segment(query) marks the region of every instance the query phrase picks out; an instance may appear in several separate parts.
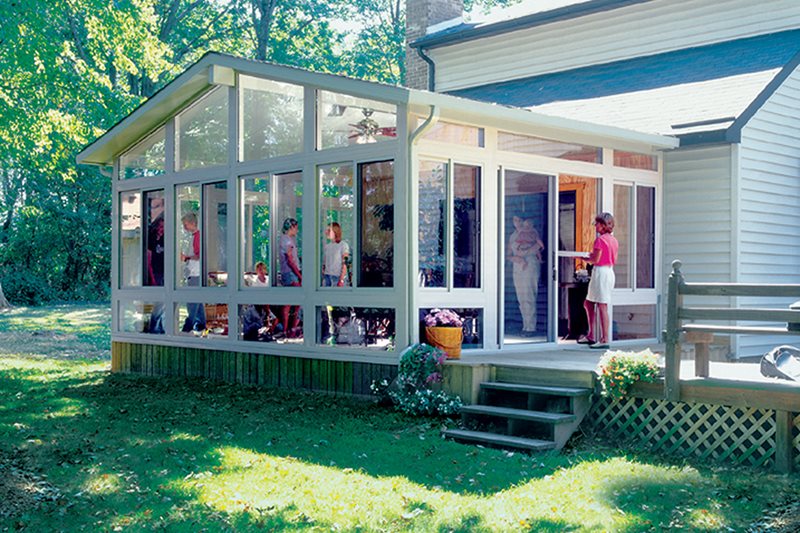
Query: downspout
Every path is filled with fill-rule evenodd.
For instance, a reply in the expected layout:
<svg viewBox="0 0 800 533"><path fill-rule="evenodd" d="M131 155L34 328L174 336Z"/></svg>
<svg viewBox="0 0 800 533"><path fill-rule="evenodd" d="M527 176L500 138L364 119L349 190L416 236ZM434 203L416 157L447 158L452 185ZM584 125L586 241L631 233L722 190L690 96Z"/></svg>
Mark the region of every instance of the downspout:
<svg viewBox="0 0 800 533"><path fill-rule="evenodd" d="M429 115L422 124L409 135L407 168L409 176L407 180L407 195L409 205L410 217L418 213L418 197L414 188L417 182L412 176L416 154L415 146L418 140L438 122L439 116L439 107L431 104ZM418 235L413 232L407 232L408 267L409 278L407 299L408 307L409 333L414 332L418 319L413 310L417 308L415 295L418 284L418 254L410 253L413 249ZM417 224L408 224L408 227L415 227Z"/></svg>
<svg viewBox="0 0 800 533"><path fill-rule="evenodd" d="M427 63L428 67L428 91L435 92L435 64L431 58L425 54L423 47L417 47L416 50L419 56Z"/></svg>

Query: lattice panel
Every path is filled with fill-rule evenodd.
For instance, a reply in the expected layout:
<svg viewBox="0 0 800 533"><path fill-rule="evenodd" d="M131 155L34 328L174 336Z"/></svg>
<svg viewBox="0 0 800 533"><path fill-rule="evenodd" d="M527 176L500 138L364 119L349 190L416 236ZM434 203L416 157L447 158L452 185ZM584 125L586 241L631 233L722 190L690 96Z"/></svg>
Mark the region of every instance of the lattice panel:
<svg viewBox="0 0 800 533"><path fill-rule="evenodd" d="M771 465L774 461L775 447L775 429L774 410L744 408L698 403L671 402L659 399L627 398L619 401L601 398L593 404L592 412L587 416L587 423L592 430L616 440L634 439L655 450L669 454L692 454L704 460L724 461L755 466ZM794 439L796 449L800 445L800 435ZM799 416L795 421L795 431L800 423Z"/></svg>
<svg viewBox="0 0 800 533"><path fill-rule="evenodd" d="M793 438L794 460L795 470L800 472L800 413L793 419Z"/></svg>

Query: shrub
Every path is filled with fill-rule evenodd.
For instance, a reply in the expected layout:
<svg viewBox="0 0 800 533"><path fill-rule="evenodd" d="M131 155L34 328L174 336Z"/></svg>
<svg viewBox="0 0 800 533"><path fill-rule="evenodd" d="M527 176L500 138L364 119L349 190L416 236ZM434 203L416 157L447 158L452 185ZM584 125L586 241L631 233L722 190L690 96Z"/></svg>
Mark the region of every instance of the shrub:
<svg viewBox="0 0 800 533"><path fill-rule="evenodd" d="M617 399L621 399L627 395L632 385L637 382L655 382L659 376L660 370L658 364L658 357L648 349L641 352L631 352L617 351L606 354L599 362L598 371L600 381L602 388L602 395Z"/></svg>
<svg viewBox="0 0 800 533"><path fill-rule="evenodd" d="M442 381L442 364L447 357L442 350L426 344L415 344L403 351L400 357L397 382L390 384L385 380L371 382L371 389L381 402L391 402L399 411L416 416L448 416L457 414L462 404L460 397L452 395L440 390L432 390L431 386Z"/></svg>

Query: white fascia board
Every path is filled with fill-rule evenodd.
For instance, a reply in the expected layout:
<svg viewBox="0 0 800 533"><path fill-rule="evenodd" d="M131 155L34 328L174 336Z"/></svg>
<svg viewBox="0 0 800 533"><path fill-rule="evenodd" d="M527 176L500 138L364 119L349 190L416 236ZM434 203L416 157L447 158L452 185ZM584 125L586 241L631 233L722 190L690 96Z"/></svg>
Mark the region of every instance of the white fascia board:
<svg viewBox="0 0 800 533"><path fill-rule="evenodd" d="M461 121L480 126L486 126L558 140L577 142L635 151L656 151L673 149L679 147L679 140L675 137L646 133L610 126L601 125L577 120L546 115L524 109L498 105L443 94L411 89L409 97L409 107L411 111L427 115L430 106L437 106L440 111L440 119Z"/></svg>
<svg viewBox="0 0 800 533"><path fill-rule="evenodd" d="M233 85L233 73L256 76L289 83L300 84L359 97L401 104L407 102L409 89L405 88L328 74L312 72L297 68L261 62L215 53L209 53L109 130L77 155L76 160L80 164L110 165L115 157L162 124L172 115L205 90L215 84Z"/></svg>

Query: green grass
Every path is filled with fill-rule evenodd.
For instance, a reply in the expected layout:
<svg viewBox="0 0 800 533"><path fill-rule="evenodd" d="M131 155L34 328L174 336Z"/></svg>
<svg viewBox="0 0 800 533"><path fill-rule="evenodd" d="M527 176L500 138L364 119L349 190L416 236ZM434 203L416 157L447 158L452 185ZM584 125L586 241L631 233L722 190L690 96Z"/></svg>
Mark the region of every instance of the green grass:
<svg viewBox="0 0 800 533"><path fill-rule="evenodd" d="M697 531L746 530L772 502L799 498L799 476L777 476L766 472L672 462L645 454L625 453L586 440L564 454L531 456L458 444L440 439L441 422L409 418L363 401L275 390L262 390L195 380L140 378L109 374L108 310L97 307L68 306L43 309L18 309L0 316L0 523L0 530L55 531L133 531L146 530L201 531L660 531L668 528Z"/></svg>

